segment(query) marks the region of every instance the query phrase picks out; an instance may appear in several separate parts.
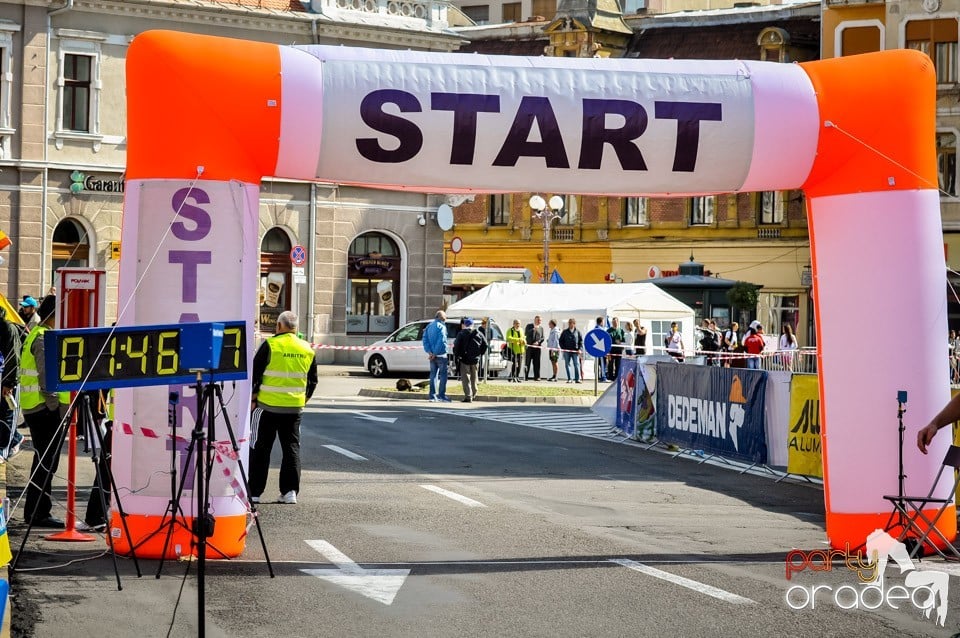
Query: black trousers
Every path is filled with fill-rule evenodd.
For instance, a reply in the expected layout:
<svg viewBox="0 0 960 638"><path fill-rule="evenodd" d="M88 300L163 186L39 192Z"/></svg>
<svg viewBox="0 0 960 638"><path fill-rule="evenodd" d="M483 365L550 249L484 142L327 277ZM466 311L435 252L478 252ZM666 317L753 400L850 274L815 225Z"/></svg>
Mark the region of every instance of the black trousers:
<svg viewBox="0 0 960 638"><path fill-rule="evenodd" d="M107 524L107 514L104 510L104 501L108 508L111 502L112 496L110 481L110 460L112 444L112 430L108 421L104 437L104 447L100 451L96 471L95 480L89 495L84 521L91 526ZM98 443L96 440L91 443Z"/></svg>
<svg viewBox="0 0 960 638"><path fill-rule="evenodd" d="M250 451L249 487L251 496L259 497L266 487L272 450L275 439L279 438L282 454L279 478L280 495L293 491L299 493L301 468L300 455L300 433L301 413L284 413L274 412L258 407L253 413L251 423L252 432L256 432L254 443Z"/></svg>
<svg viewBox="0 0 960 638"><path fill-rule="evenodd" d="M615 356L610 356L606 357L607 365L606 375L608 380L614 381L618 378L621 359L624 351L621 347L614 346L610 354Z"/></svg>
<svg viewBox="0 0 960 638"><path fill-rule="evenodd" d="M533 376L536 380L540 378L541 352L541 348L528 346L525 352L525 362L524 367L525 373L525 377L529 378L530 374L531 362L533 369Z"/></svg>
<svg viewBox="0 0 960 638"><path fill-rule="evenodd" d="M60 428L61 418L59 410L44 409L24 416L30 432L35 452L31 467L31 480L27 486L24 516L26 521L37 521L50 517L52 512L51 493L52 481L60 463L60 452L67 430L66 426Z"/></svg>

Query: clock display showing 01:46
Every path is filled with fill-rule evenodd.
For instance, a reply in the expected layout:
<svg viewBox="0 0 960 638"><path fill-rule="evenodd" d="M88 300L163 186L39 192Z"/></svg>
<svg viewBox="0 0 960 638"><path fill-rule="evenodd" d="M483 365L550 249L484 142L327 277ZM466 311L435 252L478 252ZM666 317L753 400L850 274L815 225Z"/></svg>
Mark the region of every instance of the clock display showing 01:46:
<svg viewBox="0 0 960 638"><path fill-rule="evenodd" d="M59 339L59 381L64 383L85 381L89 384L101 382L185 376L191 373L180 366L180 330L171 327L167 329L155 329L135 330L119 329L113 332L65 336ZM224 329L223 344L219 368L215 372L237 372L246 370L245 342L243 326L231 326Z"/></svg>

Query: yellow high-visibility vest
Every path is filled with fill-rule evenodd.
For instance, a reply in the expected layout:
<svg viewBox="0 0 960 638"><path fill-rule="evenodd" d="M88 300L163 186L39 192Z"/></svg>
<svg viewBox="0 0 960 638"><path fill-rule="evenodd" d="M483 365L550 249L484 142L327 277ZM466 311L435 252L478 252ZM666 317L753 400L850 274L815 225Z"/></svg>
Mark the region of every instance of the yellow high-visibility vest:
<svg viewBox="0 0 960 638"><path fill-rule="evenodd" d="M23 346L20 367L20 405L23 410L30 410L44 403L40 388L39 378L36 360L32 352L32 345L48 328L43 325L39 325L30 332ZM58 392L58 402L62 405L70 405L70 392Z"/></svg>
<svg viewBox="0 0 960 638"><path fill-rule="evenodd" d="M270 351L270 360L264 372L256 402L267 406L293 408L302 408L306 402L307 374L314 360L314 352L306 342L300 339L293 333L283 333L266 340Z"/></svg>

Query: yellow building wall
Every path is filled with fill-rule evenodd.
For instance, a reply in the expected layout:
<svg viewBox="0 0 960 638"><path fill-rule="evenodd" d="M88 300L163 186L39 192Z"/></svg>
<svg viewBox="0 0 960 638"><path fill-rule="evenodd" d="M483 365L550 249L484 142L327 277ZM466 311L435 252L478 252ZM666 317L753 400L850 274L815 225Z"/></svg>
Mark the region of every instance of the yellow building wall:
<svg viewBox="0 0 960 638"><path fill-rule="evenodd" d="M803 241L780 241L776 243L754 239L739 241L710 241L702 244L666 241L637 243L617 242L611 248L611 260L615 272L625 283L646 279L651 266L656 266L662 271L675 271L680 263L688 261L691 255L715 276L760 284L766 288L789 289L802 287L801 278L805 266L810 264L809 242Z"/></svg>
<svg viewBox="0 0 960 638"><path fill-rule="evenodd" d="M830 8L824 7L822 14L821 58L826 59L840 56L840 52L835 51L835 33L837 28L842 22L858 20L878 20L885 25L886 11L885 3L873 3L868 4Z"/></svg>
<svg viewBox="0 0 960 638"><path fill-rule="evenodd" d="M543 270L543 249L541 240L527 243L513 242L509 243L497 242L470 245L468 238L463 234L464 248L456 257L456 266L493 267L523 267L529 269L533 275L530 280L537 283ZM609 243L585 244L553 242L550 247L550 271L557 270L566 283L603 283L605 275L611 272L610 249ZM446 262L448 267L454 265L452 254L448 254Z"/></svg>

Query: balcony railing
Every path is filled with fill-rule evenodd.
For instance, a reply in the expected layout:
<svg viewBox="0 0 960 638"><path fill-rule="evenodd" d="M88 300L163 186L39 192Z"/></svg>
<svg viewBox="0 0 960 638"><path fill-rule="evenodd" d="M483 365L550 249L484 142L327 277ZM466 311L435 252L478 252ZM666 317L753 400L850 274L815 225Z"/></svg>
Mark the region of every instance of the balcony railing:
<svg viewBox="0 0 960 638"><path fill-rule="evenodd" d="M568 227L554 227L552 230L552 241L574 241L575 237L575 229Z"/></svg>
<svg viewBox="0 0 960 638"><path fill-rule="evenodd" d="M886 0L824 0L824 5L828 7L857 6L855 5L873 4L884 3Z"/></svg>
<svg viewBox="0 0 960 638"><path fill-rule="evenodd" d="M428 0L313 0L313 9L328 15L339 15L346 17L352 12L368 15L372 14L397 18L412 25L417 23L437 29L448 28L447 3Z"/></svg>

